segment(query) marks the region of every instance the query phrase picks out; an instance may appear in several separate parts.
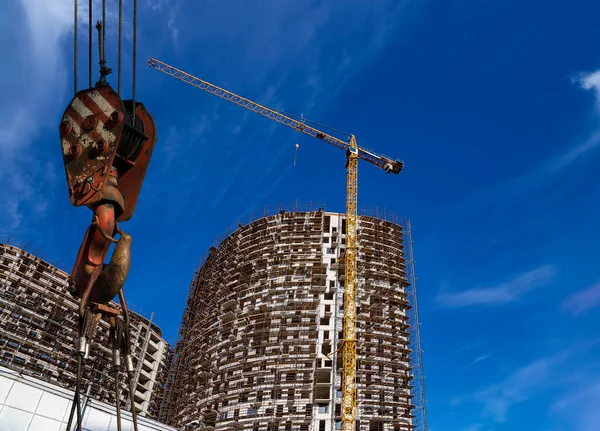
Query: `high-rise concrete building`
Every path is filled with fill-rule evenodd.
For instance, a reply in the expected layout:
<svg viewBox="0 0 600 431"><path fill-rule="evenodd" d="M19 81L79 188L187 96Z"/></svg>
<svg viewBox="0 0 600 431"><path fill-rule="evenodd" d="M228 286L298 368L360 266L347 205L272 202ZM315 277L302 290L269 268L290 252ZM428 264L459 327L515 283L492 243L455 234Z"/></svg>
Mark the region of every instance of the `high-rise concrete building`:
<svg viewBox="0 0 600 431"><path fill-rule="evenodd" d="M68 274L47 262L15 246L0 243L0 364L20 372L70 389L74 388L76 377L77 315L78 303L68 292ZM171 353L171 348L162 337L160 328L141 315L131 312L132 352L136 369L137 381L135 395L136 409L143 416L156 417L163 392ZM83 372L82 388L84 392L90 387L90 397L113 404L115 400L111 349L108 341L109 327L103 320L96 329L95 338L90 350L90 357ZM121 397L123 408L127 405L129 398L125 383ZM126 378L122 372L123 383Z"/></svg>
<svg viewBox="0 0 600 431"><path fill-rule="evenodd" d="M345 215L318 210L309 212L281 212L242 225L210 250L197 270L190 289L175 351L175 363L160 418L175 426L209 430L296 431L329 431L341 428L341 389L343 322ZM415 367L411 347L411 287L406 268L411 265L405 249L406 239L401 223L361 215L358 224L358 359L357 382L358 430L413 430L413 404L411 391Z"/></svg>

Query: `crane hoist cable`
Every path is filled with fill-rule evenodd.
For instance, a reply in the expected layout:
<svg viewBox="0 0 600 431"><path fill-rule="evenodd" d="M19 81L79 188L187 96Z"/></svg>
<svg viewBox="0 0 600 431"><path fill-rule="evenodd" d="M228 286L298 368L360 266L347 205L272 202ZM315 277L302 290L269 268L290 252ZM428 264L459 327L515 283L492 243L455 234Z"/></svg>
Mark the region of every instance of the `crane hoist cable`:
<svg viewBox="0 0 600 431"><path fill-rule="evenodd" d="M74 93L77 93L78 83L78 78L77 74L78 70L78 0L74 0L74 50L73 48L74 54L74 58L73 62L74 66L74 70L73 74L74 78ZM90 47L91 45L91 36L90 38ZM90 74L91 72L91 63L90 65ZM91 51L90 53L90 59L91 57Z"/></svg>
<svg viewBox="0 0 600 431"><path fill-rule="evenodd" d="M93 32L93 28L91 24L93 16L93 0L89 0L88 5L88 19L89 23L88 27L88 37L89 41L88 46L88 67L89 83L88 85L91 89L93 76L92 70L93 48L92 44ZM77 92L77 89L74 90ZM120 68L119 71L120 74Z"/></svg>
<svg viewBox="0 0 600 431"><path fill-rule="evenodd" d="M102 15L101 38L101 57L100 55L101 61L101 69L106 67L106 0L102 0ZM106 78L106 76L103 77Z"/></svg>
<svg viewBox="0 0 600 431"><path fill-rule="evenodd" d="M106 51L107 47L106 38L106 0L102 0L101 7L101 20L98 21L95 27L98 32L98 41L100 72L100 81L106 82L106 76L113 71L106 67ZM74 0L74 27L73 50L73 65L74 93L77 93L79 86L78 78L79 54L79 22L78 18L79 14L79 0ZM135 106L135 102L137 78L137 0L132 0L133 6L133 23L132 64L132 105ZM92 89L93 71L93 16L93 0L88 0L88 87ZM118 77L117 92L121 96L122 59L123 19L123 0L118 0L118 64L117 73Z"/></svg>
<svg viewBox="0 0 600 431"><path fill-rule="evenodd" d="M117 92L120 97L121 94L121 76L122 54L122 23L123 7L122 0L119 0L118 23L118 83ZM91 76L90 78L90 88L91 86Z"/></svg>
<svg viewBox="0 0 600 431"><path fill-rule="evenodd" d="M137 63L136 65L137 51L137 0L133 0L133 47L132 62L133 60L132 69L132 105L135 106L136 86L136 69Z"/></svg>
<svg viewBox="0 0 600 431"><path fill-rule="evenodd" d="M356 375L357 363L356 356L357 346L356 328L357 306L356 302L357 286L357 190L358 158L363 159L383 169L388 173L398 174L403 168L403 162L373 152L358 146L354 135L349 135L349 141L345 141L306 124L303 117L299 120L291 116L252 101L194 76L152 57L148 61L149 66L159 71L258 114L278 122L299 132L321 140L346 152L347 183L346 192L346 236L344 294L344 324L342 352L343 363L342 372L342 431L355 431L357 410L356 395Z"/></svg>

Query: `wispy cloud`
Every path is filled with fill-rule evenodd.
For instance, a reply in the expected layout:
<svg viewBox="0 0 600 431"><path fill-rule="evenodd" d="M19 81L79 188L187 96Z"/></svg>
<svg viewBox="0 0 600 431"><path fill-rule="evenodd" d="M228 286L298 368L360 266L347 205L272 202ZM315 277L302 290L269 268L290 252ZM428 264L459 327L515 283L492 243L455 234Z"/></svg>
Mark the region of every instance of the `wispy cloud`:
<svg viewBox="0 0 600 431"><path fill-rule="evenodd" d="M180 4L178 0L147 0L146 3L150 9L156 12L160 12L166 14L167 23L167 27L169 30L171 41L173 45L177 45L179 38L179 27L177 23L178 13L179 15Z"/></svg>
<svg viewBox="0 0 600 431"><path fill-rule="evenodd" d="M579 84L583 89L593 91L595 94L597 105L598 110L600 110L600 70L591 73L587 73L581 74L577 77L572 80Z"/></svg>
<svg viewBox="0 0 600 431"><path fill-rule="evenodd" d="M506 422L510 411L513 407L533 399L541 394L547 395L553 393L552 389L560 389L559 394L570 393L574 381L579 384L583 381L588 386L590 379L590 370L581 368L576 365L578 359L589 353L599 345L600 340L577 341L569 346L564 346L555 353L539 357L520 367L515 367L513 371L503 379L456 399L455 404L474 401L481 405L481 416L499 423ZM573 405L574 397L567 396L555 403L554 410L568 407ZM596 428L582 428L581 431L590 431ZM543 413L531 411L531 415ZM545 410L548 406L540 407ZM597 403L593 405L597 407Z"/></svg>
<svg viewBox="0 0 600 431"><path fill-rule="evenodd" d="M545 265L535 269L519 274L511 280L489 287L476 288L455 292L441 292L436 296L436 301L440 307L455 308L473 306L492 306L516 302L520 300L523 295L548 283L554 278L555 272L555 268L551 265Z"/></svg>
<svg viewBox="0 0 600 431"><path fill-rule="evenodd" d="M22 1L18 35L8 50L3 50L4 66L0 78L7 83L0 106L0 115L3 119L0 125L0 159L2 163L0 170L0 181L3 185L0 191L0 201L4 202L0 210L0 227L9 234L19 227L25 214L40 213L46 206L50 188L56 175L53 163L39 163L48 159L45 149L31 145L43 130L56 130L56 118L63 107L55 102L65 99L67 87L66 59L61 47L65 38L72 30L72 4L63 1L49 2L41 0ZM0 37L9 39L13 36L10 26L0 25Z"/></svg>
<svg viewBox="0 0 600 431"><path fill-rule="evenodd" d="M577 389L567 394L555 402L552 407L552 413L560 416L566 415L573 420L570 429L574 431L597 431L600 423L600 384L600 379L596 378L591 380L585 387Z"/></svg>
<svg viewBox="0 0 600 431"><path fill-rule="evenodd" d="M555 355L535 360L529 364L517 369L511 374L499 383L493 384L479 391L472 395L472 399L481 403L483 407L482 415L485 417L490 417L497 422L505 422L507 419L507 412L515 405L521 403L529 399L537 393L542 392L557 381L550 378L553 371L557 365L562 363L570 356L571 352L566 350Z"/></svg>
<svg viewBox="0 0 600 431"><path fill-rule="evenodd" d="M562 153L544 162L510 181L506 184L507 188L514 194L520 191L526 191L554 177L561 172L574 164L584 156L589 154L594 150L600 146L600 130L596 130L583 140L575 144ZM589 74L582 74L575 80L583 89L594 91L598 108L600 110L600 70Z"/></svg>
<svg viewBox="0 0 600 431"><path fill-rule="evenodd" d="M535 167L522 175L516 177L507 183L505 187L512 192L514 196L531 189L545 181L552 178L572 165L577 161L600 146L600 130L597 130L584 140L571 147L561 154Z"/></svg>
<svg viewBox="0 0 600 431"><path fill-rule="evenodd" d="M517 175L500 180L494 185L483 190L478 190L460 200L453 202L451 207L442 212L447 223L454 223L457 216L464 217L464 208L468 207L472 217L479 217L483 214L492 217L496 213L501 213L496 209L520 203L520 199L537 192L541 188L548 187L557 182L564 174L592 157L596 157L600 144L600 127L590 133L566 143L563 149L543 159ZM594 91L598 108L600 111L600 70L589 74L582 74L576 78L571 81L586 90ZM498 228L495 223L493 231L490 231L490 235L498 235ZM510 226L509 236L515 227ZM504 237L506 232L501 232Z"/></svg>
<svg viewBox="0 0 600 431"><path fill-rule="evenodd" d="M0 150L5 157L17 148L22 151L24 145L28 145L41 126L48 125L53 114L62 108L54 106L56 100L62 100L66 90L66 69L65 56L60 51L64 36L72 31L72 6L67 2L49 2L41 0L21 1L25 18L25 22L14 50L28 52L26 56L16 57L5 63L13 75L9 82L14 83L16 79L24 79L13 92L12 86L7 86L8 94L3 95L4 102L7 98L13 103L3 103L0 111L3 119L0 129Z"/></svg>
<svg viewBox="0 0 600 431"><path fill-rule="evenodd" d="M522 173L506 180L489 189L471 196L467 201L475 203L474 208L478 208L483 212L490 213L500 205L506 205L514 202L526 195L531 194L540 188L547 187L557 181L563 173L573 168L577 163L583 161L587 157L592 157L594 153L600 146L600 129L597 129L585 138L572 144L562 152L541 162ZM458 208L463 208L466 203L462 202Z"/></svg>
<svg viewBox="0 0 600 431"><path fill-rule="evenodd" d="M580 314L600 305L600 281L594 285L588 288L578 292L568 297L562 304L562 308L570 311L576 315Z"/></svg>
<svg viewBox="0 0 600 431"><path fill-rule="evenodd" d="M461 368L463 369L468 369L479 363L492 357L491 353L487 354L483 354L478 356L470 362Z"/></svg>
<svg viewBox="0 0 600 431"><path fill-rule="evenodd" d="M67 104L73 89L72 70L73 1L22 0L9 9L9 16L3 16L0 25L0 38L9 41L0 52L5 64L0 72L0 79L6 83L0 108L0 159L2 163L0 170L0 201L4 202L0 210L0 231L12 233L21 229L23 219L33 214L44 217L46 208L56 208L51 202L59 187L63 193L60 198L65 199L64 184L57 182L63 178L57 172L62 170L57 128L61 115ZM88 2L80 2L79 19L79 89L87 87L87 38L87 12ZM117 0L108 0L107 5L107 36L109 46L116 46ZM131 10L124 10L124 40L131 37ZM46 142L50 135L56 139L56 148L34 143L42 141ZM93 0L95 18L99 18L101 0Z"/></svg>
<svg viewBox="0 0 600 431"><path fill-rule="evenodd" d="M230 9L218 3L199 1L195 7L213 18L204 22L202 32L197 33L190 23L190 18L179 13L181 28L189 36L181 41L182 49L193 49L186 46L192 42L206 47L204 54L208 58L214 58L216 53L227 58L214 65L181 59L187 71L265 105L299 115L310 111L310 119L317 120L327 104L385 48L398 28L402 7L409 2L384 0L378 9L358 1L352 1L354 7L328 2L308 4L270 1L268 17L252 3L240 3L239 9L232 15ZM212 178L214 185L207 193L208 208L214 209L225 204L235 207L250 205L242 211L265 204L260 202L288 176L290 163L282 164L282 158L294 151L283 143L291 133L280 125L266 121L253 114L215 99L218 106L223 107L223 119L207 114L206 105L214 100L190 89L189 93L204 117L199 123L212 125L199 133L186 126L170 136L169 145L176 145L181 155L174 155L168 161L182 169L188 164L187 148L198 148L202 139L219 142L218 149L214 144L205 149L204 157L213 161L205 167L204 174ZM232 193L238 185L250 182L259 192L250 197ZM148 0L148 6L155 10L166 10L169 0ZM341 50L333 47L351 37L359 42ZM331 23L341 20L344 15L345 27L332 31ZM181 65L179 59L172 64ZM231 22L226 27L221 22ZM213 72L204 75L206 69ZM292 27L294 36L289 36ZM229 62L236 67L228 67Z"/></svg>
<svg viewBox="0 0 600 431"><path fill-rule="evenodd" d="M568 168L600 146L600 130L596 130L583 140L569 147L562 153L551 158L521 175L517 176L503 186L513 195L517 195L533 188L554 177L561 172ZM575 80L583 89L594 91L599 110L600 108L600 70L589 74L582 74Z"/></svg>

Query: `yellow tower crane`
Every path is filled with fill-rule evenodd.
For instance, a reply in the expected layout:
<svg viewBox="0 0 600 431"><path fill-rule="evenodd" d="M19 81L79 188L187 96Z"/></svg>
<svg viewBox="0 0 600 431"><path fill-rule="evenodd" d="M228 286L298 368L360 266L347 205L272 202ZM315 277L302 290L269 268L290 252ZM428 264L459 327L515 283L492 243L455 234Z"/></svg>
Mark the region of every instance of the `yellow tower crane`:
<svg viewBox="0 0 600 431"><path fill-rule="evenodd" d="M357 349L356 328L357 242L357 170L359 158L367 161L383 169L388 173L398 174L403 169L403 161L379 155L358 146L354 135L349 135L349 143L337 138L308 125L302 120L295 119L288 115L259 104L226 90L153 58L149 58L148 63L150 67L180 80L186 83L266 117L278 122L297 131L321 140L329 144L346 151L347 163L346 218L345 284L344 289L344 324L342 353L343 361L342 386L342 431L356 431L356 372L357 366L356 353Z"/></svg>

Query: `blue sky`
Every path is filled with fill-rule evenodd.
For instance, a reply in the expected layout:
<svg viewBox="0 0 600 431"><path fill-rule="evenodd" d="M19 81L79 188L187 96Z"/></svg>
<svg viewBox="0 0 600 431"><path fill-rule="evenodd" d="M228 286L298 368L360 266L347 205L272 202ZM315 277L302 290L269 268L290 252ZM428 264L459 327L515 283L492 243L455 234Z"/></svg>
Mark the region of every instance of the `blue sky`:
<svg viewBox="0 0 600 431"><path fill-rule="evenodd" d="M343 153L149 69L144 62L150 55L260 102L355 134L361 144L406 161L405 171L393 178L364 163L359 171L359 206L378 206L408 217L413 221L430 430L435 431L590 431L600 429L600 271L598 266L600 235L600 181L596 173L600 157L600 4L591 0L555 1L446 0L246 1L139 0L138 97L153 114L158 126L158 142L133 219L122 227L133 235L133 265L125 290L133 309L155 318L169 340L175 339L193 268L213 240L254 210L294 201L327 201L327 210L344 211L345 174ZM70 1L14 0L0 4L1 99L0 104L0 233L70 270L91 213L69 205L56 127L72 93L72 5ZM109 0L109 65L115 67L115 0ZM130 60L131 31L126 32L126 61ZM80 74L85 80L87 60L82 52ZM300 143L297 165L293 166L295 143ZM130 76L127 72L125 90L130 91Z"/></svg>

